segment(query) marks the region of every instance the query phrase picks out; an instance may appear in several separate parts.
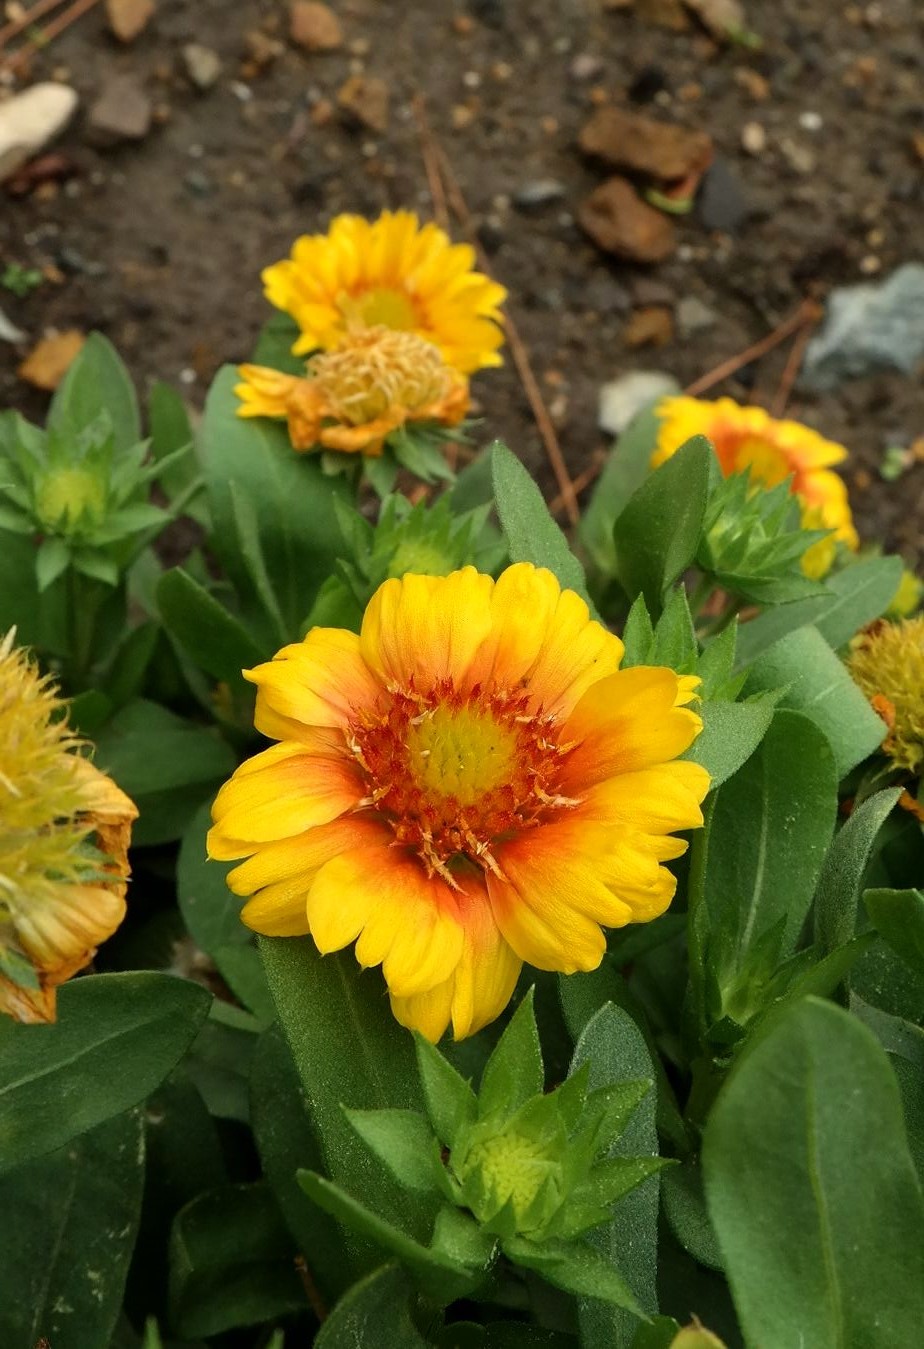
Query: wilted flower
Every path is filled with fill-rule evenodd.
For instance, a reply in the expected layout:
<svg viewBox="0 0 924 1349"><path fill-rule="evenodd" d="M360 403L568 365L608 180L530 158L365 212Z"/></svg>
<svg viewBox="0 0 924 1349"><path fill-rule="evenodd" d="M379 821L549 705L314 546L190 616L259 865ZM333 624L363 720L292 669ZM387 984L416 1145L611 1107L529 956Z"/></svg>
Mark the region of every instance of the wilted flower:
<svg viewBox="0 0 924 1349"><path fill-rule="evenodd" d="M361 965L382 965L397 1019L436 1040L451 1020L457 1039L472 1033L501 1013L524 962L565 973L596 968L605 952L604 926L652 920L669 905L677 882L662 864L687 848L672 832L698 826L709 779L703 767L678 759L702 728L690 707L699 680L660 667L619 670L623 643L590 617L586 603L545 570L518 563L496 581L469 566L446 577L410 575L381 584L365 611L360 635L319 627L246 676L258 686L256 726L278 743L241 766L216 799L208 848L213 858L249 858L229 875L231 889L250 897L242 916L254 930L273 935L311 934L322 953L355 943Z"/></svg>
<svg viewBox="0 0 924 1349"><path fill-rule="evenodd" d="M848 660L851 675L890 729L882 747L896 767L920 776L924 765L924 615L896 623L878 622L853 639Z"/></svg>
<svg viewBox="0 0 924 1349"><path fill-rule="evenodd" d="M421 227L414 212L384 212L374 223L349 213L335 217L326 235L303 236L295 242L290 258L268 267L262 274L269 303L293 316L302 333L293 350L298 354L339 348L347 331L380 326L415 334L436 345L446 363L464 374L501 363L498 351L503 342L500 307L507 295L503 287L474 270L475 252L468 244L452 244L445 232L431 222Z"/></svg>
<svg viewBox="0 0 924 1349"><path fill-rule="evenodd" d="M468 380L446 364L435 346L417 335L379 326L346 334L339 349L319 354L309 359L306 378L248 364L239 368L244 382L235 389L241 401L238 416L286 418L292 446L297 450L328 449L379 456L387 436L410 423L431 422L445 427L459 424L469 407Z"/></svg>
<svg viewBox="0 0 924 1349"><path fill-rule="evenodd" d="M91 961L97 945L113 933L124 916L130 827L138 812L131 801L80 753L81 743L68 728L63 705L47 678L41 677L22 651L13 648L11 632L0 644L0 1011L26 1022L55 1020L55 988Z"/></svg>
<svg viewBox="0 0 924 1349"><path fill-rule="evenodd" d="M810 529L826 528L835 531L834 538L855 551L859 542L852 518L845 483L830 467L848 457L846 449L796 421L774 419L761 408L742 406L727 397L713 402L687 397L663 399L656 409L661 420L652 466L657 467L674 454L688 439L701 434L713 443L720 466L726 475L750 470L751 478L772 487L792 476L792 491L803 504L803 523ZM808 560L807 575L822 575L830 564L830 548L823 540Z"/></svg>

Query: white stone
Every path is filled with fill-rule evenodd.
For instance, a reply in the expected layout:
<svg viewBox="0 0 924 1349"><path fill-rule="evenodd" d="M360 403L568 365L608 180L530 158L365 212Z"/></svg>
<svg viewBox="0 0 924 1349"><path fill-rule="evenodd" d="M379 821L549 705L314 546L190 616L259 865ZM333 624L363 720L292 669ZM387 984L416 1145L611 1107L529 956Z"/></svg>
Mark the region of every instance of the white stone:
<svg viewBox="0 0 924 1349"><path fill-rule="evenodd" d="M67 85L55 82L41 82L29 88L0 104L0 182L5 181L63 131L75 112L78 102L78 94Z"/></svg>
<svg viewBox="0 0 924 1349"><path fill-rule="evenodd" d="M637 414L660 399L680 392L680 385L674 377L662 371L634 371L618 378L601 387L599 394L598 411L598 426L610 435L620 435Z"/></svg>

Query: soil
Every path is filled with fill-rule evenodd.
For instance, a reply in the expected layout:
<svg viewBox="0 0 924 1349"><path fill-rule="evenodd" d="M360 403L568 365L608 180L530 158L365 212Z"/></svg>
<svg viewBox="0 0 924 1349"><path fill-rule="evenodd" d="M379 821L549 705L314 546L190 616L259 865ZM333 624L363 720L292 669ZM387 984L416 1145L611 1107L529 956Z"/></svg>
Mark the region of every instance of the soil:
<svg viewBox="0 0 924 1349"><path fill-rule="evenodd" d="M246 357L267 311L259 283L260 268L284 255L298 233L323 230L332 214L411 205L427 216L432 207L411 100L424 94L434 132L451 160L494 274L505 284L574 476L607 442L595 423L599 385L635 368L663 369L687 384L767 333L809 295L887 273L922 254L920 225L924 203L924 13L917 0L847 5L834 0L746 0L748 22L763 45L719 44L674 0L331 0L345 35L339 51L308 54L289 42L287 6L272 0L158 0L155 18L127 47L111 37L102 3L34 57L28 78L66 78L81 95L81 114L57 146L77 171L67 184L0 200L0 262L59 269L60 275L22 300L0 290L1 308L36 340L47 328L99 328L113 338L142 387L159 377L178 384L197 407L218 364ZM707 131L745 207L725 234L705 227L702 207L676 221L680 246L669 260L647 268L603 255L575 223L581 201L606 175L577 149L578 131L604 101ZM853 455L846 472L861 533L924 564L924 461L889 483L878 475L885 450L924 435L924 397L920 379L895 375L856 380L825 396L793 395L788 411L848 445ZM479 376L475 385L488 433L507 439L554 497L554 481L519 379L509 361L504 370ZM104 150L92 147L87 111L113 73L139 79L155 104L154 125L142 141ZM652 329L666 345L633 349L624 340L634 309L675 308L688 296L702 300L717 318L712 328L681 338L661 321ZM349 124L336 106L338 91L355 74L385 80L390 94L387 129L380 133ZM779 389L788 343L713 391L770 405ZM213 88L199 93L187 77L181 48L191 41L215 49L224 66ZM0 400L36 416L42 399L16 379L17 352L0 345ZM279 43L278 55L260 72L250 60L254 32Z"/></svg>

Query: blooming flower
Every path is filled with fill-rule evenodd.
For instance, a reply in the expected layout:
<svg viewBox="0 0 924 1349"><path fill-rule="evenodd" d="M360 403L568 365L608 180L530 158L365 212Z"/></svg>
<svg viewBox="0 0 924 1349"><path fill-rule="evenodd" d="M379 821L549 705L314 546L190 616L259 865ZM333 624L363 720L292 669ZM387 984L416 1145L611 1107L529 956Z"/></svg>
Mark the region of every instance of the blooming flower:
<svg viewBox="0 0 924 1349"><path fill-rule="evenodd" d="M897 623L877 622L852 640L848 661L851 675L889 728L882 748L896 767L919 777L924 771L924 615Z"/></svg>
<svg viewBox="0 0 924 1349"><path fill-rule="evenodd" d="M55 988L91 961L97 945L113 933L124 916L130 828L138 813L132 802L79 752L80 744L61 715L63 705L46 679L40 676L22 651L13 648L11 632L0 644L0 1011L26 1022L55 1020Z"/></svg>
<svg viewBox="0 0 924 1349"><path fill-rule="evenodd" d="M698 826L709 779L703 767L678 759L702 728L690 706L699 680L662 668L619 669L624 645L590 616L586 604L546 570L518 563L495 580L468 566L443 578L411 574L382 583L367 607L359 635L320 627L246 675L258 687L255 725L278 743L242 765L216 797L208 851L217 860L248 858L228 876L232 891L248 898L243 921L265 935L311 935L322 954L355 944L360 965L382 965L397 1020L437 1040L451 1020L456 1039L469 1035L499 1015L510 997L523 962L568 973L597 967L605 950L604 926L651 920L668 908L676 881L662 863L683 854L686 844L671 832Z"/></svg>
<svg viewBox="0 0 924 1349"><path fill-rule="evenodd" d="M291 441L295 450L328 449L379 456L388 435L411 422L432 422L452 427L463 419L469 407L468 380L446 364L435 346L417 335L379 326L346 334L338 350L317 354L307 362L307 379L251 364L239 368L244 382L235 388L241 401L238 416L286 418Z"/></svg>
<svg viewBox="0 0 924 1349"><path fill-rule="evenodd" d="M378 326L414 333L436 345L447 364L466 374L501 363L498 351L503 341L500 308L507 291L488 277L473 270L475 255L470 245L452 244L445 232L430 222L421 227L415 213L385 211L374 223L348 213L335 218L326 235L303 236L295 242L290 256L263 271L264 290L270 303L293 316L302 333L293 350L298 354L338 348L347 330Z"/></svg>
<svg viewBox="0 0 924 1349"><path fill-rule="evenodd" d="M835 538L854 551L860 543L852 520L846 485L830 467L846 459L847 449L796 421L774 419L761 408L742 406L725 397L714 402L685 397L664 398L656 409L661 421L652 467L662 464L693 436L703 435L713 443L720 466L725 474L750 470L752 478L772 487L792 475L792 490L803 504L803 521L808 528L826 528L835 531ZM823 539L806 554L807 573L814 576L824 573L831 564L831 550Z"/></svg>

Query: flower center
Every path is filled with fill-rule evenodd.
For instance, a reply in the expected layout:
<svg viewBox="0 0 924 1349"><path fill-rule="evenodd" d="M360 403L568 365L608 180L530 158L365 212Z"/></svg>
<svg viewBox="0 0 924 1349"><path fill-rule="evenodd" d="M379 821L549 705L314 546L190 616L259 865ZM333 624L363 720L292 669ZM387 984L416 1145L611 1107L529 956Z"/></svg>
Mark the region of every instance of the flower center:
<svg viewBox="0 0 924 1349"><path fill-rule="evenodd" d="M331 416L350 425L368 425L397 408L413 412L443 400L451 389L452 377L436 347L414 333L380 326L349 332L337 350L319 354L309 361L309 370L325 400Z"/></svg>
<svg viewBox="0 0 924 1349"><path fill-rule="evenodd" d="M492 850L495 843L548 820L557 810L578 804L557 792L561 764L570 747L557 744L552 717L528 712L526 695L519 691L475 691L463 697L448 682L424 696L409 690L392 690L385 710L358 720L352 727L348 741L365 775L369 791L362 804L380 814L391 826L398 842L415 848L431 874L437 872L454 885L451 866L466 860L498 873Z"/></svg>
<svg viewBox="0 0 924 1349"><path fill-rule="evenodd" d="M390 330L413 330L419 326L419 317L412 301L406 293L392 288L383 287L366 291L360 295L340 298L339 306L349 324L360 324L366 328L380 325Z"/></svg>
<svg viewBox="0 0 924 1349"><path fill-rule="evenodd" d="M521 1219L538 1194L542 1185L550 1179L559 1180L561 1169L547 1147L540 1141L512 1132L488 1137L473 1147L466 1158L463 1168L463 1179L473 1172L479 1172L486 1194L484 1219L488 1220L510 1200L517 1218Z"/></svg>

